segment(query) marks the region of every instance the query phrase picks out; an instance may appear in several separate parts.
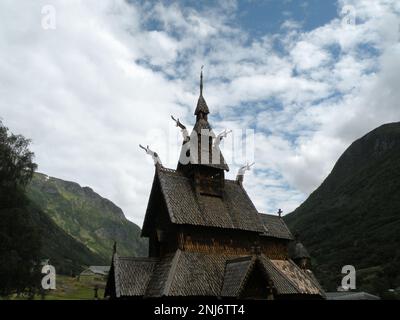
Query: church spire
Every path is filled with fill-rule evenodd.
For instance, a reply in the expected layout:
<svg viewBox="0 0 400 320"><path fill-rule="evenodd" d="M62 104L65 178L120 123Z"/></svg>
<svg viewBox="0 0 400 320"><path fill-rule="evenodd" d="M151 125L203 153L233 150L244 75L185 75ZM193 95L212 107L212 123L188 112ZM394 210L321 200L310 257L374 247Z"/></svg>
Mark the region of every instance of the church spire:
<svg viewBox="0 0 400 320"><path fill-rule="evenodd" d="M204 116L208 114L209 113L209 109L205 100L203 96L203 68L204 66L201 67L200 80L200 94L195 112L194 114L198 117L197 121L199 119L199 114L202 113L203 115Z"/></svg>
<svg viewBox="0 0 400 320"><path fill-rule="evenodd" d="M178 164L178 169L189 168L186 166L188 159L191 165L202 165L202 167L212 167L216 169L229 171L229 168L224 159L219 149L219 143L222 138L218 137L218 142L214 145L216 137L208 120L209 109L203 95L203 67L202 65L200 75L200 92L196 108L194 113L196 116L196 122L193 128L193 130L189 137L185 137L185 140L181 152L180 160ZM178 121L173 118L173 119L179 127Z"/></svg>
<svg viewBox="0 0 400 320"><path fill-rule="evenodd" d="M202 96L203 90L203 69L204 65L201 66L200 82L200 96Z"/></svg>

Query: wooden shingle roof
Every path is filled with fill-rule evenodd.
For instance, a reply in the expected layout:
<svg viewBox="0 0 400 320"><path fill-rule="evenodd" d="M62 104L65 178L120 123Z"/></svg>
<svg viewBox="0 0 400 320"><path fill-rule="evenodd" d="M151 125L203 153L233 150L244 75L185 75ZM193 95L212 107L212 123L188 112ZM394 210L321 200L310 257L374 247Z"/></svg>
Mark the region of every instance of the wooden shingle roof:
<svg viewBox="0 0 400 320"><path fill-rule="evenodd" d="M147 258L121 257L120 258L116 253L113 258L113 264L110 272L114 272L113 276L115 280L115 293L117 297L124 297L143 296L151 278L157 259Z"/></svg>
<svg viewBox="0 0 400 320"><path fill-rule="evenodd" d="M235 181L231 180L225 180L225 186L222 198L204 195L196 193L189 178L179 171L160 167L156 169L156 172L151 193L153 198L158 191L165 202L171 222L175 224L183 224L200 226L224 228L258 232L265 236L289 240L293 240L292 234L281 217L273 215L259 213L252 202L247 193L242 186ZM152 208L150 198L143 227L143 236L147 235L148 224L152 214Z"/></svg>
<svg viewBox="0 0 400 320"><path fill-rule="evenodd" d="M263 270L268 279L270 279L278 295L291 295L302 294L323 296L323 292L319 286L318 282L305 271L301 269L291 260L271 260L264 255L259 255L257 256L250 256L228 261L227 262L225 271L223 287L222 286L221 296L226 297L237 297L240 293L244 286L248 277L254 266L258 261L263 268Z"/></svg>
<svg viewBox="0 0 400 320"><path fill-rule="evenodd" d="M146 297L179 296L218 296L222 285L225 263L229 256L224 255L208 254L182 251L178 249L174 254L167 255L160 259L155 268L146 292Z"/></svg>
<svg viewBox="0 0 400 320"><path fill-rule="evenodd" d="M223 275L227 256L214 254L204 254L196 252L190 252L177 250L176 257L176 265L171 269L170 280L166 288L165 295L168 296L184 296L188 297L193 296L219 296L223 280Z"/></svg>
<svg viewBox="0 0 400 320"><path fill-rule="evenodd" d="M264 256L263 262L266 264L272 264L277 272L283 277L280 279L282 286L278 290L278 294L291 294L292 292L291 287L299 294L319 295L323 296L324 294L315 278L310 276L311 272L307 270L303 270L296 265L292 260L269 260Z"/></svg>
<svg viewBox="0 0 400 320"><path fill-rule="evenodd" d="M180 296L191 297L201 296L206 297L216 296L229 297L238 297L255 263L259 263L264 273L270 280L278 295L295 295L299 294L308 295L323 296L324 294L318 283L312 275L301 269L291 260L271 260L264 255L238 256L182 251L178 249L177 251L158 259L146 258L114 258L114 268L110 271L114 273L116 297L133 297L137 296L154 297L176 297Z"/></svg>
<svg viewBox="0 0 400 320"><path fill-rule="evenodd" d="M171 222L175 224L183 224L200 226L215 227L260 232L265 232L264 225L258 212L243 187L236 182L229 180L225 180L225 186L222 198L204 195L196 193L189 178L177 171L163 168L157 168L152 193L160 192L166 204ZM143 227L143 235L147 234L147 225L152 213L151 200L149 202Z"/></svg>
<svg viewBox="0 0 400 320"><path fill-rule="evenodd" d="M82 275L92 275L90 274L105 275L103 276L107 275L110 270L110 266L88 266L90 267L86 269L79 274Z"/></svg>
<svg viewBox="0 0 400 320"><path fill-rule="evenodd" d="M246 277L249 273L254 262L254 257L248 256L232 260L228 260L226 263L224 278L223 286L221 292L221 296L226 297L237 297L244 285Z"/></svg>
<svg viewBox="0 0 400 320"><path fill-rule="evenodd" d="M167 282L176 253L172 253L165 256L157 262L152 277L150 281L147 289L145 295L151 297L160 297L166 295Z"/></svg>
<svg viewBox="0 0 400 320"><path fill-rule="evenodd" d="M209 114L209 109L205 100L202 94L200 94L194 114L197 115L201 112L203 112L205 114Z"/></svg>
<svg viewBox="0 0 400 320"><path fill-rule="evenodd" d="M260 214L262 220L266 229L265 234L263 235L272 237L285 239L289 240L293 240L294 238L287 226L286 224L281 217L275 215L265 214Z"/></svg>

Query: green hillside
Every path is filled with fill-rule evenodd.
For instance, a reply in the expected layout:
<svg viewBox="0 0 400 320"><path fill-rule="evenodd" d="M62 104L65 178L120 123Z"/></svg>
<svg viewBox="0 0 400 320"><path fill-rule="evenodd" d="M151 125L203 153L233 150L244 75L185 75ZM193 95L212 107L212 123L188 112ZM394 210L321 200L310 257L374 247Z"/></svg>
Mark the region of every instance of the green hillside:
<svg viewBox="0 0 400 320"><path fill-rule="evenodd" d="M113 243L117 241L118 251L121 255L142 256L147 254L147 242L140 237L140 228L126 219L121 209L108 200L100 196L88 187L81 187L77 183L65 181L38 173L35 174L27 189L27 195L39 210L43 211L65 234L70 236L77 241L65 243L63 250L52 250L48 248L49 256L62 255L70 250L87 257L91 256L91 264L99 263L108 264L111 258ZM51 241L43 244L51 247ZM78 245L82 245L78 251ZM72 249L74 245L76 250Z"/></svg>
<svg viewBox="0 0 400 320"><path fill-rule="evenodd" d="M300 207L284 218L293 233L297 233L312 255L316 273L324 286L329 290L335 290L340 284L342 265L354 265L357 271L357 289L380 294L387 294L389 288L396 288L400 286L400 123L391 123L379 127L353 143L338 160L331 173Z"/></svg>
<svg viewBox="0 0 400 320"><path fill-rule="evenodd" d="M82 271L82 266L93 265L109 264L109 259L107 260L90 250L83 244L69 235L54 223L50 217L34 204L32 203L24 209L29 216L41 237L41 258L50 258L50 263L56 267L57 273L66 274L77 274Z"/></svg>

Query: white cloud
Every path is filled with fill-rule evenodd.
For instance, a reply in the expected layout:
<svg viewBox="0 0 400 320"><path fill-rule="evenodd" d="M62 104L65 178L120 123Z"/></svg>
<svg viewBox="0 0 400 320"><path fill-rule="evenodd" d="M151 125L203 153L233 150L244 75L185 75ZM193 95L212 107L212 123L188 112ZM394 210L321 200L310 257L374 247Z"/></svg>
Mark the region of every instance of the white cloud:
<svg viewBox="0 0 400 320"><path fill-rule="evenodd" d="M179 145L178 134L169 117L173 113L189 125L195 121L192 115L198 92L198 73L201 65L205 64L205 95L211 110L211 121L217 129L255 127L257 135L256 169L246 177L245 185L260 210L272 213L280 207L287 213L295 208L328 174L337 158L352 141L380 124L398 120L400 115L398 90L400 62L399 5L398 1L341 1L340 5L354 5L358 19L355 26L344 25L341 16L316 29L304 33L299 26L289 22L274 34L266 34L258 38L251 38L234 22L238 9L234 1L199 10L175 4L128 4L123 1L61 1L31 2L1 1L0 6L0 114L11 130L32 138L39 169L47 174L88 185L123 208L127 216L138 224L142 223L153 176L152 163L138 147L138 143L149 144L158 151L166 166L174 167ZM45 31L41 27L41 6L52 2L57 12L57 29ZM231 166L230 178L234 178L238 164ZM224 118L216 122L215 114ZM283 49L275 49L278 43Z"/></svg>
<svg viewBox="0 0 400 320"><path fill-rule="evenodd" d="M303 41L299 41L291 52L292 58L294 63L297 68L301 70L305 70L318 67L323 63L329 61L329 54L319 47L309 42Z"/></svg>

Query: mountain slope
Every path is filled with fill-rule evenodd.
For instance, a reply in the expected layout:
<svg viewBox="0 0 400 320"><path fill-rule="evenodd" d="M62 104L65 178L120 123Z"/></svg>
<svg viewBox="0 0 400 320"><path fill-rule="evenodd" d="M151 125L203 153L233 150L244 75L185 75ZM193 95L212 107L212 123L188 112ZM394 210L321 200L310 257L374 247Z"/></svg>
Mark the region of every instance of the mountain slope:
<svg viewBox="0 0 400 320"><path fill-rule="evenodd" d="M54 223L51 218L33 203L31 203L25 210L32 220L32 222L41 237L41 258L50 258L50 263L55 266L58 274L76 274L82 271L82 267L90 265L100 265L109 263L109 259L105 259L99 255L90 250L83 244L69 235Z"/></svg>
<svg viewBox="0 0 400 320"><path fill-rule="evenodd" d="M357 289L381 294L389 289L400 286L400 123L391 123L379 127L353 143L338 160L331 173L300 207L284 218L291 230L299 235L313 257L317 275L327 289L334 290L340 283L342 265L354 265L357 271Z"/></svg>
<svg viewBox="0 0 400 320"><path fill-rule="evenodd" d="M87 187L81 187L77 183L65 181L38 173L36 173L27 189L27 195L36 206L50 217L54 223L66 233L85 246L95 255L100 257L104 264L110 261L114 241L117 241L118 247L118 251L121 255L142 256L147 253L147 242L140 238L140 228L136 225L126 219L121 209L110 201L100 196L91 189Z"/></svg>

